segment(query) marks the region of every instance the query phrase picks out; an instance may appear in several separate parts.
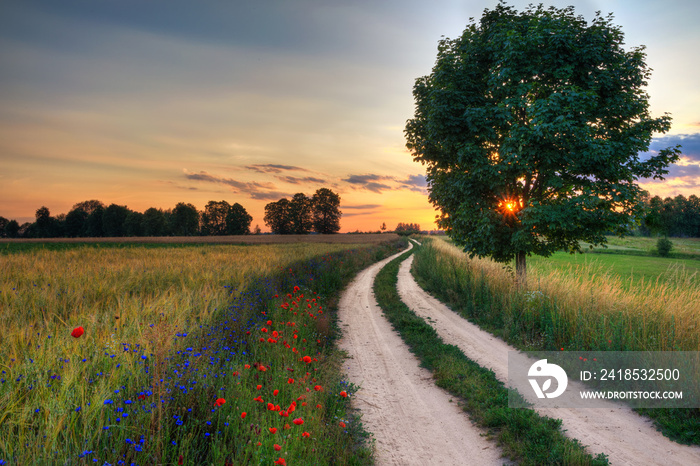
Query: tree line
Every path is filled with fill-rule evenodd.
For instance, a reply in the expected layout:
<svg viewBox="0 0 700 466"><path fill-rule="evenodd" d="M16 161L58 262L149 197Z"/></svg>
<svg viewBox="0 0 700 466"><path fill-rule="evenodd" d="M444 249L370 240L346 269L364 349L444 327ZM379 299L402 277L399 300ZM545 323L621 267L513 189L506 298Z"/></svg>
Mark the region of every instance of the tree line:
<svg viewBox="0 0 700 466"><path fill-rule="evenodd" d="M0 216L0 237L13 238L103 237L148 236L212 236L257 234L261 232L257 225L251 232L252 217L240 203L230 204L226 201L209 201L203 211L199 211L193 204L181 202L171 209L149 208L142 213L114 203L107 206L99 200L88 200L74 205L68 213L52 216L49 208L43 206L37 209L34 222L19 223ZM340 197L329 189L321 188L310 199L301 194L294 195L295 203L282 199L265 207L265 221L274 233L286 234L291 233L301 234L310 232L311 228L304 229L298 226L299 219L304 218L304 225L308 224L306 218L310 214L312 230L322 233L336 233L340 228L339 221L341 214L339 209ZM268 206L281 204L285 201L295 207L288 209L286 216L281 213L274 216L275 221L272 225L268 220ZM296 207L301 203L301 196L307 200L306 208L301 214Z"/></svg>
<svg viewBox="0 0 700 466"><path fill-rule="evenodd" d="M700 237L700 198L695 195L691 195L687 198L681 194L673 198L669 197L663 199L658 196L644 198L646 213L638 232L644 235L682 237Z"/></svg>

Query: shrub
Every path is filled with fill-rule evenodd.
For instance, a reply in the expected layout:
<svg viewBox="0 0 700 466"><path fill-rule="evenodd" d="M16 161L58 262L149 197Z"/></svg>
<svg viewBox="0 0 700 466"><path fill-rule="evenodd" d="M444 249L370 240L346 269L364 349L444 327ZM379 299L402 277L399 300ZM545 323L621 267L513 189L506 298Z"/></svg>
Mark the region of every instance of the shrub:
<svg viewBox="0 0 700 466"><path fill-rule="evenodd" d="M657 251L660 256L664 257L668 257L673 247L673 243L667 238L660 238L657 242Z"/></svg>

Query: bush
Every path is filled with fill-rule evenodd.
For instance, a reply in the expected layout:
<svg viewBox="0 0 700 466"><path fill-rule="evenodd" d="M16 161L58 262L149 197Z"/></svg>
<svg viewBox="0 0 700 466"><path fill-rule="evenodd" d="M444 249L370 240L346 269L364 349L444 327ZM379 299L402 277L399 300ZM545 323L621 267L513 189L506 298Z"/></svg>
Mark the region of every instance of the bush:
<svg viewBox="0 0 700 466"><path fill-rule="evenodd" d="M667 238L660 238L657 242L657 251L660 256L664 257L668 257L673 247L673 243Z"/></svg>

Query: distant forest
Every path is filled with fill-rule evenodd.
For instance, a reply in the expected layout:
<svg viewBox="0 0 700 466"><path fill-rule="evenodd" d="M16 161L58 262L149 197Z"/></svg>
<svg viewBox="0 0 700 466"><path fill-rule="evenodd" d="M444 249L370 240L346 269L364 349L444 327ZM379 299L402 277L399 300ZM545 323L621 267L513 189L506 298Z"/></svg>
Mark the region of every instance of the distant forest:
<svg viewBox="0 0 700 466"><path fill-rule="evenodd" d="M99 200L88 200L74 205L68 213L53 216L45 205L37 209L34 222L19 223L0 216L0 237L11 238L107 237L144 236L207 236L261 234L259 225L251 231L252 217L240 203L230 204L226 201L209 201L202 212L193 205L182 202L167 210L152 207L141 213L122 205L112 204L107 206ZM302 193L295 194L292 200L281 199L266 206L264 221L274 234L337 233L340 229L340 196L329 189L321 188L310 198Z"/></svg>

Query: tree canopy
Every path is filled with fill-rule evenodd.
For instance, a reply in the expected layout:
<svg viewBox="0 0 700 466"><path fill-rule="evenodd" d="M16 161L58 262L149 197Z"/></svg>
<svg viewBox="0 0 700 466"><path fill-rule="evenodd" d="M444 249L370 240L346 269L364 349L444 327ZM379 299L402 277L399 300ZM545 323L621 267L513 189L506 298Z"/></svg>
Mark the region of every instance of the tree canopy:
<svg viewBox="0 0 700 466"><path fill-rule="evenodd" d="M417 79L414 87L415 115L406 125L407 146L415 160L426 165L430 201L441 211L436 223L471 255L492 257L495 261L510 262L515 258L519 277L525 277L525 256L532 254L547 256L558 250L579 251L579 240L595 244L605 244L605 233L624 234L644 212L640 202L642 192L635 182L640 178L662 178L668 165L679 158L679 147L667 148L644 160L638 154L648 150L652 135L670 130L670 115L651 118L645 86L651 71L646 65L644 47L623 50L623 32L612 23L612 16L596 15L590 25L570 7L562 9L531 6L521 13L502 3L467 26L460 38L439 41L437 59L431 74Z"/></svg>

